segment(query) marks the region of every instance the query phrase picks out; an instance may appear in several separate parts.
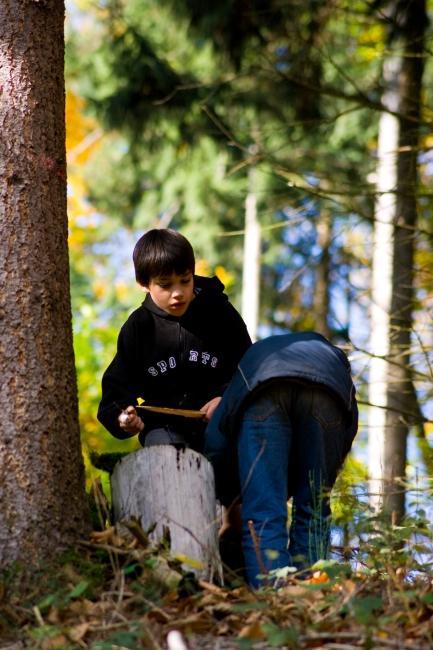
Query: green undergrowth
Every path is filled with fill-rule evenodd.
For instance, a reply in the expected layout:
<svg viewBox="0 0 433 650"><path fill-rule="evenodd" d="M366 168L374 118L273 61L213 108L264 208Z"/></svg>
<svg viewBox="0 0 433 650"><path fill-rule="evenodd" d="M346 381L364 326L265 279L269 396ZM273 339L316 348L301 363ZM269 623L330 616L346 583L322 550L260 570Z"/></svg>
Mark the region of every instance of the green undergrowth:
<svg viewBox="0 0 433 650"><path fill-rule="evenodd" d="M92 650L165 649L169 630L178 629L193 647L250 648L353 648L422 650L433 647L433 537L431 525L424 514L420 512L399 526L392 525L384 519L364 513L352 527L350 541L345 549L334 549L334 559L322 562L315 566L309 579L282 571L272 577L273 584L253 592L239 579L229 575L225 587L198 580L186 564L182 565L170 556L169 539L164 539L158 547L149 545L148 536L134 521L121 532L110 526L102 526L54 565L44 567L30 578L24 567L15 566L3 575L0 586L0 648L44 650L86 648Z"/></svg>

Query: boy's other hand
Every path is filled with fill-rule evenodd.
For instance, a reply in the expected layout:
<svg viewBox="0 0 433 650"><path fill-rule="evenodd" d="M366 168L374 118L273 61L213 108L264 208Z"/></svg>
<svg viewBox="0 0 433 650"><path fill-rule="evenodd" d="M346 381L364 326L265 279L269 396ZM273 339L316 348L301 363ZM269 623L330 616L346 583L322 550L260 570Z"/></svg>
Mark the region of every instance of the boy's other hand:
<svg viewBox="0 0 433 650"><path fill-rule="evenodd" d="M129 406L119 415L118 420L120 428L131 435L135 435L141 432L144 428L144 424L141 418L137 414L136 410L133 406Z"/></svg>
<svg viewBox="0 0 433 650"><path fill-rule="evenodd" d="M208 422L210 420L213 414L220 402L222 398L222 397L219 396L214 398L205 404L199 411L205 414L205 418Z"/></svg>

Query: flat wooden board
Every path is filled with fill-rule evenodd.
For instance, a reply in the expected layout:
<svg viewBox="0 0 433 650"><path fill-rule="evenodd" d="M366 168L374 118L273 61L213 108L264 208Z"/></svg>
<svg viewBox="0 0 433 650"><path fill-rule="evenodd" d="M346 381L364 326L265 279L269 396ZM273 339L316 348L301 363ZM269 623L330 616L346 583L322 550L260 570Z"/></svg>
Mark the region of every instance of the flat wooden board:
<svg viewBox="0 0 433 650"><path fill-rule="evenodd" d="M177 416L188 418L203 419L205 416L205 414L197 410L172 408L147 405L138 405L134 408L147 410L151 412Z"/></svg>

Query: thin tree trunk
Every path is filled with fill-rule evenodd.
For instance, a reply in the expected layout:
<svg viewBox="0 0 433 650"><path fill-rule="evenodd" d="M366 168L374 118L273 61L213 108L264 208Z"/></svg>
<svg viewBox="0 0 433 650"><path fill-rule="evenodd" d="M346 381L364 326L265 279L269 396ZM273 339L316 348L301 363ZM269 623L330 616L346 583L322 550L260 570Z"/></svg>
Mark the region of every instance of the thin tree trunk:
<svg viewBox="0 0 433 650"><path fill-rule="evenodd" d="M369 465L374 506L383 505L387 512L392 512L396 521L403 517L405 506L404 480L407 456L406 447L410 422L399 415L397 411L416 412L410 364L414 273L414 229L417 217L416 193L417 181L417 158L423 63L423 38L426 22L425 0L415 0L404 9L404 16L398 15L398 26L404 38L403 55L391 57L384 64L384 82L386 91L382 100L386 108L399 116L384 113L381 117L379 132L378 161L378 197L376 215L373 265L371 350L373 354L370 370L369 401L385 408L369 408ZM394 4L395 13L403 8Z"/></svg>
<svg viewBox="0 0 433 650"><path fill-rule="evenodd" d="M330 307L330 265L331 261L330 254L330 248L332 237L332 224L331 215L328 210L323 210L318 219L317 226L317 242L321 250L320 260L317 265L316 272L316 280L314 298L314 310L315 330L330 339L332 334L328 319Z"/></svg>
<svg viewBox="0 0 433 650"><path fill-rule="evenodd" d="M371 504L376 510L382 506L386 420L388 366L387 359L389 352L389 316L391 307L392 266L393 244L393 222L395 211L395 191L397 180L398 121L394 115L383 112L380 117L377 156L377 195L373 244L371 307L371 327L370 348L372 355L369 376L369 403L378 406L369 408L368 417L368 451ZM399 71L399 59L393 58L384 62L383 81L387 90L381 99L387 110L395 112L398 108L398 95L395 81Z"/></svg>
<svg viewBox="0 0 433 650"><path fill-rule="evenodd" d="M251 338L254 342L257 338L258 321L259 313L260 283L260 257L261 239L260 226L257 215L257 202L255 182L256 180L256 171L253 164L248 171L248 192L245 203L245 226L243 260L242 293L242 303L241 312Z"/></svg>
<svg viewBox="0 0 433 650"><path fill-rule="evenodd" d="M87 529L87 513L79 433L76 383L72 339L67 238L64 97L64 3L60 0L2 0L0 8L0 292L0 360L1 374L0 409L0 564L9 564L17 560L25 560L27 564L52 557L57 551L77 539Z"/></svg>
<svg viewBox="0 0 433 650"><path fill-rule="evenodd" d="M425 0L414 0L407 10L407 23L405 27L405 43L399 79L399 127L399 146L397 170L397 194L395 220L390 331L390 358L394 363L390 367L390 374L387 391L387 402L391 410L386 413L385 474L386 491L384 504L387 511L396 513L397 520L401 520L405 510L405 490L397 481L405 477L407 437L411 423L397 415L393 409L399 408L409 412L415 411L413 400L416 395L413 389L410 361L414 290L414 270L415 228L417 221L417 199L416 195L418 180L417 160L419 137L419 125L423 68L423 38L427 20Z"/></svg>

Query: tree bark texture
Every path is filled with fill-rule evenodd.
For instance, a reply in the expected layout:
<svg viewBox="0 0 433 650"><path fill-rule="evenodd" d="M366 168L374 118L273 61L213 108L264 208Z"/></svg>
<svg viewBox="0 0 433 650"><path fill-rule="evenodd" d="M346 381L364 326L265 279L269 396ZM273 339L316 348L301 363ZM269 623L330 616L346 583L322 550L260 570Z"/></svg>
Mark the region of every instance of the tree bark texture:
<svg viewBox="0 0 433 650"><path fill-rule="evenodd" d="M205 457L190 449L178 450L169 445L160 445L142 449L127 456L116 465L111 477L112 497L115 522L133 517L137 518L145 532L157 524L149 538L154 542L160 541L168 529L170 538L170 549L173 556L185 559L185 569L195 572L202 579L221 581L222 572L217 540L218 522L216 507L214 479L212 467Z"/></svg>
<svg viewBox="0 0 433 650"><path fill-rule="evenodd" d="M413 388L410 358L414 297L414 260L417 214L418 158L423 68L424 64L424 34L427 24L426 5L425 0L414 0L407 5L404 27L404 48L398 82L399 92L399 142L397 164L397 190L394 226L394 244L390 322L390 358L387 403L390 408L386 414L385 455L384 459L386 492L384 505L387 510L396 513L398 520L405 514L405 495L404 488L395 484L395 478L405 477L407 438L411 422L397 413L398 409L414 414L418 411Z"/></svg>
<svg viewBox="0 0 433 650"><path fill-rule="evenodd" d="M87 529L87 513L84 486L84 475L79 434L76 382L72 338L67 235L64 91L64 2L60 0L2 0L0 7L0 383L0 566L22 559L31 564L51 557L55 552L77 539Z"/></svg>

